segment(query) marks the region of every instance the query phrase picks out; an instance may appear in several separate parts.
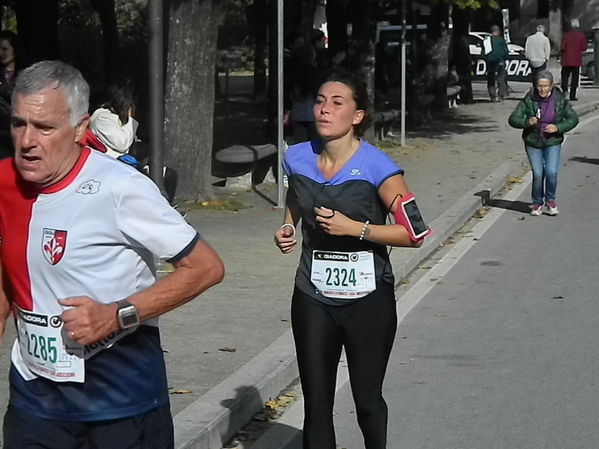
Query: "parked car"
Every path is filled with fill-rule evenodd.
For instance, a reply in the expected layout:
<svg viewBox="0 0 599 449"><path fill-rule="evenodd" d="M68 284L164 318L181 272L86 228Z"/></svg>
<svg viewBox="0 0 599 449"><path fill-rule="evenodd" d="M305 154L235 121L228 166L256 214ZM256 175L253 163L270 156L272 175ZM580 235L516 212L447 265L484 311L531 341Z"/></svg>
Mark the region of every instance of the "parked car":
<svg viewBox="0 0 599 449"><path fill-rule="evenodd" d="M582 55L582 59L581 74L591 80L595 80L595 71L594 50L591 45Z"/></svg>
<svg viewBox="0 0 599 449"><path fill-rule="evenodd" d="M469 50L471 56L480 56L483 54L482 50L483 46L483 42L486 37L490 36L490 33L486 32L469 32L468 36ZM523 55L525 50L522 46L512 43L507 43L508 49L510 55Z"/></svg>

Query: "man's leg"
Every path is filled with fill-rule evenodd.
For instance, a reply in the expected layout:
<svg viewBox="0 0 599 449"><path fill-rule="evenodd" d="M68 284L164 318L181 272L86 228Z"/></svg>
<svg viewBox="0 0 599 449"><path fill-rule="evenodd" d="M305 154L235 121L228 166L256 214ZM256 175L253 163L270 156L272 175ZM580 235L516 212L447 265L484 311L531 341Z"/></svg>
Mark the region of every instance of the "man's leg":
<svg viewBox="0 0 599 449"><path fill-rule="evenodd" d="M89 428L87 449L174 449L174 434L172 418L169 405L167 405L148 412L128 418L110 421L94 422L88 423Z"/></svg>
<svg viewBox="0 0 599 449"><path fill-rule="evenodd" d="M495 101L497 96L496 79L496 73L497 67L496 63L491 62L487 62L487 86L490 99L493 103Z"/></svg>
<svg viewBox="0 0 599 449"><path fill-rule="evenodd" d="M571 67L572 83L571 82L570 97L569 95L570 100L575 100L577 99L576 94L579 83L580 71L580 67Z"/></svg>
<svg viewBox="0 0 599 449"><path fill-rule="evenodd" d="M48 420L35 416L9 405L4 417L3 432L3 449L87 449L86 443L87 425L83 423L58 421Z"/></svg>
<svg viewBox="0 0 599 449"><path fill-rule="evenodd" d="M568 92L569 73L569 67L568 67L563 66L561 70L561 78L560 85L562 90L564 94L564 96L567 96Z"/></svg>
<svg viewBox="0 0 599 449"><path fill-rule="evenodd" d="M502 63L497 66L497 74L496 78L499 92L499 97L502 102L508 95L508 89L506 77L506 67L504 63Z"/></svg>

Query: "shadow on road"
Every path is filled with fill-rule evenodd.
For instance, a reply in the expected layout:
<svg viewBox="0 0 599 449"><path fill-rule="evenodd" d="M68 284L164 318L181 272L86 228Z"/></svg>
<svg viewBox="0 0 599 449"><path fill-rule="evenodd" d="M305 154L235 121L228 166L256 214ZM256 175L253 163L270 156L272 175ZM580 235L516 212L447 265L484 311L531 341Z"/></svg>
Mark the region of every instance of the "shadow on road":
<svg viewBox="0 0 599 449"><path fill-rule="evenodd" d="M471 133L481 133L495 131L497 128L496 122L494 118L487 119L477 115L462 113L450 114L441 118L435 118L429 121L416 126L412 126L408 133L410 138L428 138L433 137L441 139L450 139L456 135Z"/></svg>
<svg viewBox="0 0 599 449"><path fill-rule="evenodd" d="M475 196L479 196L481 199L482 206L498 208L510 210L527 214L530 212L530 203L521 201L513 201L502 199L498 199L490 198L490 193L487 189L476 193L475 192Z"/></svg>
<svg viewBox="0 0 599 449"><path fill-rule="evenodd" d="M599 159L597 158L591 158L575 156L568 159L571 161L591 164L598 165L599 165Z"/></svg>

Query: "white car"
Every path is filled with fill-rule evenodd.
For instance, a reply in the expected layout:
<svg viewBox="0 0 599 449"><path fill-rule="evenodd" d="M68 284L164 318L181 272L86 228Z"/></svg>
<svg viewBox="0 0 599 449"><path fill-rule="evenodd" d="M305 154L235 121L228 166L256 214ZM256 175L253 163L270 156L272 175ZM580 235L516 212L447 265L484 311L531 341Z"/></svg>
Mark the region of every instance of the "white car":
<svg viewBox="0 0 599 449"><path fill-rule="evenodd" d="M471 56L480 56L482 53L483 42L486 37L490 36L490 33L486 32L469 32L468 36L469 50ZM524 55L525 50L522 46L515 44L511 43L507 43L509 55Z"/></svg>

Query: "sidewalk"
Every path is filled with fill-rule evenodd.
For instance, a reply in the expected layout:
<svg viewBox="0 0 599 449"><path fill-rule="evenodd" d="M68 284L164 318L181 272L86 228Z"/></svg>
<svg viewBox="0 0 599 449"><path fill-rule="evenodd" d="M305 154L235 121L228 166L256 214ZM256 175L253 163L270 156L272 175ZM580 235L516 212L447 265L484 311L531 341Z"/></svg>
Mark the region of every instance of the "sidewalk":
<svg viewBox="0 0 599 449"><path fill-rule="evenodd" d="M160 318L175 426L177 448L218 449L258 411L269 398L274 398L297 377L289 318L290 299L299 251L283 257L273 243L273 232L280 226L283 211L275 208L277 190L275 185L259 185L259 193L219 191L219 196L235 199L247 206L237 211L197 210L189 212L188 219L221 256L226 266L225 281L194 300ZM487 190L491 197L504 186L508 175L520 173L526 159L519 131L509 127L506 118L529 87L528 83L510 83L513 93L505 103L489 103L484 83L476 83L474 87L476 103L454 109L447 120L433 122L414 131L408 128L407 147L387 151L406 172L405 178L433 232L423 247L417 250L396 248L391 253L397 283L464 223L481 205L480 192ZM599 88L582 87L575 108L581 115L599 108ZM9 324L0 353L0 366L8 374L10 345L14 339L14 327ZM0 381L0 407L6 407L8 392L7 374ZM565 144L562 161L567 157L568 148Z"/></svg>
<svg viewBox="0 0 599 449"><path fill-rule="evenodd" d="M272 234L281 224L282 210L273 207L277 196L276 185L260 185L261 196L254 192L239 192L232 197L249 207L234 211L193 210L187 217L225 261L226 273L224 282L199 298L160 319L170 384L173 393L171 397L175 423L177 448L218 449L261 408L265 401L275 397L297 377L289 318L290 297L299 251L286 256L281 255L272 242ZM509 83L514 92L504 103L489 104L485 84L477 83L474 87L476 102L471 105L461 105L443 122L434 122L415 131L408 131L407 147L387 151L406 172L405 177L433 231L423 247L417 250L396 248L391 253L397 283L465 222L481 205L481 192L488 191L491 197L505 185L508 176L522 172L526 160L519 131L508 126L507 117L530 86L526 83ZM599 108L599 89L583 87L574 106L580 116ZM226 196L231 192L222 191L218 194ZM562 154L567 155L567 143Z"/></svg>

